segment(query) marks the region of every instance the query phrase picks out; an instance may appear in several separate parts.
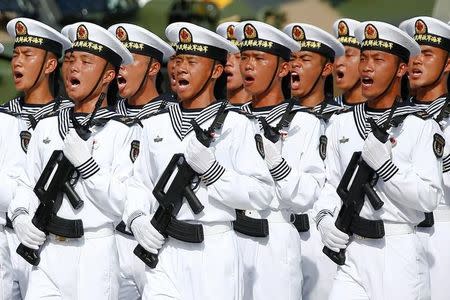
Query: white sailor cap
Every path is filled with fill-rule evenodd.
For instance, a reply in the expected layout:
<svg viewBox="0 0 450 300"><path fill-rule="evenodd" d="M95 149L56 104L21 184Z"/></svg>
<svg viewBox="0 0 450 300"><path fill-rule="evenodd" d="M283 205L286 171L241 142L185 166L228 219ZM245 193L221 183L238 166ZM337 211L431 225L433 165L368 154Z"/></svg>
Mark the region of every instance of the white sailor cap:
<svg viewBox="0 0 450 300"><path fill-rule="evenodd" d="M301 46L301 51L309 51L313 52L318 53L330 59L334 59L336 57L344 55L345 50L342 44L333 36L329 33L315 26L309 24L303 23L290 23L282 30L287 34L294 40L298 42Z"/></svg>
<svg viewBox="0 0 450 300"><path fill-rule="evenodd" d="M73 51L78 51L87 52L103 58L115 66L125 65L133 62L133 58L131 54L125 46L112 34L104 28L95 24L87 22L81 22L76 25L69 28L68 35L76 37L73 43Z"/></svg>
<svg viewBox="0 0 450 300"><path fill-rule="evenodd" d="M206 57L226 63L228 53L235 53L239 51L238 48L229 41L216 33L204 28L188 22L176 22L167 26L165 33L170 42L176 43L176 54L186 54Z"/></svg>
<svg viewBox="0 0 450 300"><path fill-rule="evenodd" d="M4 47L0 42L0 52L1 54L4 50Z"/></svg>
<svg viewBox="0 0 450 300"><path fill-rule="evenodd" d="M403 21L399 26L399 28L406 32L409 36L413 37L416 42L420 45L427 45L440 48L446 51L450 51L450 26L444 22L434 18L425 16L419 16L421 17L416 17Z"/></svg>
<svg viewBox="0 0 450 300"><path fill-rule="evenodd" d="M225 38L235 45L239 47L239 43L235 35L235 27L240 23L238 22L226 22L219 24L216 30L216 33Z"/></svg>
<svg viewBox="0 0 450 300"><path fill-rule="evenodd" d="M289 60L292 52L300 51L300 45L292 40L284 33L278 29L268 24L257 21L252 20L240 22L235 28L235 35L239 43L240 51L255 50L269 53L281 57L286 60Z"/></svg>
<svg viewBox="0 0 450 300"><path fill-rule="evenodd" d="M64 36L49 26L41 22L27 18L21 17L10 20L7 24L7 33L15 40L14 47L23 46L28 46L42 49L51 52L60 57L65 50L71 47L70 41Z"/></svg>
<svg viewBox="0 0 450 300"><path fill-rule="evenodd" d="M349 46L353 47L360 48L360 44L355 35L355 29L359 26L360 22L356 20L348 18L343 18L335 21L333 25L333 28L335 36L344 46Z"/></svg>
<svg viewBox="0 0 450 300"><path fill-rule="evenodd" d="M60 33L70 40L73 43L76 39L76 30L70 31L71 28L77 28L78 26L79 25L83 23L84 22L77 22L75 23L66 25L61 29ZM71 33L73 34L70 34Z"/></svg>
<svg viewBox="0 0 450 300"><path fill-rule="evenodd" d="M167 61L175 52L173 48L155 34L139 26L126 23L119 23L109 27L108 30L116 36L125 46L130 52L151 57L159 61L160 62Z"/></svg>
<svg viewBox="0 0 450 300"><path fill-rule="evenodd" d="M396 55L401 58L404 62L408 61L410 56L417 56L420 52L420 47L410 36L400 29L388 23L376 21L368 21L360 23L355 32L357 38L361 44L361 50L375 50L382 51Z"/></svg>

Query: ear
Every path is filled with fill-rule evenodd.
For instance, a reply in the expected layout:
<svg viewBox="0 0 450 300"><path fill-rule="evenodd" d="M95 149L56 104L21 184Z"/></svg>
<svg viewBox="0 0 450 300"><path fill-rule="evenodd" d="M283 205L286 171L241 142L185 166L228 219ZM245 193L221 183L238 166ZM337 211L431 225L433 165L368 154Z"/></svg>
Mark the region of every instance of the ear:
<svg viewBox="0 0 450 300"><path fill-rule="evenodd" d="M444 73L446 72L450 72L450 52L447 56L447 58L446 65L444 69Z"/></svg>
<svg viewBox="0 0 450 300"><path fill-rule="evenodd" d="M153 61L150 67L148 72L148 76L152 77L156 77L161 68L161 65L159 61L153 60Z"/></svg>
<svg viewBox="0 0 450 300"><path fill-rule="evenodd" d="M399 78L402 78L406 73L408 69L408 65L406 63L402 62L401 61L398 67L396 76Z"/></svg>
<svg viewBox="0 0 450 300"><path fill-rule="evenodd" d="M108 84L112 82L116 77L116 73L114 69L115 68L111 66L111 68L108 68L105 72L104 76L103 77L103 84Z"/></svg>
<svg viewBox="0 0 450 300"><path fill-rule="evenodd" d="M290 71L290 65L288 61L282 60L282 61L279 67L279 71L278 75L280 78L284 77L288 75Z"/></svg>
<svg viewBox="0 0 450 300"><path fill-rule="evenodd" d="M326 78L327 76L331 75L334 69L334 64L329 61L328 60L325 64L325 65L322 72L322 76Z"/></svg>
<svg viewBox="0 0 450 300"><path fill-rule="evenodd" d="M216 62L214 69L214 70L211 77L212 79L216 79L220 77L222 74L224 70L224 66L220 63L218 63Z"/></svg>
<svg viewBox="0 0 450 300"><path fill-rule="evenodd" d="M55 56L51 55L47 58L47 60L45 66L44 74L47 75L55 71L56 67L57 69L58 62Z"/></svg>

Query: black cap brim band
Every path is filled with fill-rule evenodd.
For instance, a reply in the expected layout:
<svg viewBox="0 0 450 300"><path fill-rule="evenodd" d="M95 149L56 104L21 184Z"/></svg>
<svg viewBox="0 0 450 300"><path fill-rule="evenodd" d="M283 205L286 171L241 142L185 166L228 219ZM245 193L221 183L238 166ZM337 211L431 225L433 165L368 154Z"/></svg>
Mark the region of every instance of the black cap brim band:
<svg viewBox="0 0 450 300"><path fill-rule="evenodd" d="M86 40L78 40L74 42L72 49L74 51L78 51L90 53L103 58L114 66L116 67L120 67L122 60L121 56L109 48L101 44L92 41Z"/></svg>
<svg viewBox="0 0 450 300"><path fill-rule="evenodd" d="M266 52L280 57L286 60L290 60L291 50L288 48L282 45L272 41L268 41L263 39L244 39L239 45L240 51L252 50Z"/></svg>
<svg viewBox="0 0 450 300"><path fill-rule="evenodd" d="M414 35L414 38L416 42L420 45L426 45L443 49L445 51L450 52L450 39L449 39L439 36L431 34L427 33L429 34L418 34Z"/></svg>
<svg viewBox="0 0 450 300"><path fill-rule="evenodd" d="M24 35L20 36L16 36L14 46L14 48L21 46L26 46L33 47L45 50L53 53L57 56L60 57L62 54L62 45L59 43L53 40L41 37L34 36L30 35Z"/></svg>
<svg viewBox="0 0 450 300"><path fill-rule="evenodd" d="M361 46L361 51L370 50L374 50L386 52L397 56L401 58L402 60L403 61L407 63L409 59L410 55L410 54L409 50L402 46L393 42L380 39L364 39Z"/></svg>
<svg viewBox="0 0 450 300"><path fill-rule="evenodd" d="M329 59L333 60L335 56L335 52L332 48L328 46L323 43L311 40L304 40L300 42L299 42L301 46L301 51L308 51L317 53L322 55Z"/></svg>
<svg viewBox="0 0 450 300"><path fill-rule="evenodd" d="M178 55L182 54L200 56L209 58L220 62L225 65L227 59L228 51L224 49L209 45L200 44L196 43L178 43L176 46L176 54Z"/></svg>
<svg viewBox="0 0 450 300"><path fill-rule="evenodd" d="M138 42L130 41L126 41L128 42L123 42L124 46L132 53L151 57L157 60L161 63L163 59L164 54L162 52L155 48L145 44Z"/></svg>

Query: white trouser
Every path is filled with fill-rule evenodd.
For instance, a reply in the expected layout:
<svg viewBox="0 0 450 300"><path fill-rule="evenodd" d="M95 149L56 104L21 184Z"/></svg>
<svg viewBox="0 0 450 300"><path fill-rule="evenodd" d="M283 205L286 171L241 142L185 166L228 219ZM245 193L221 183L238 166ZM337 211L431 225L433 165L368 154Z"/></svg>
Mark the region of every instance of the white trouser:
<svg viewBox="0 0 450 300"><path fill-rule="evenodd" d="M322 242L320 233L317 229L313 218L309 217L310 229L308 232L304 232L300 234L302 246L302 251L301 255L303 279L302 295L304 300L326 300L328 298L337 268L336 264L327 257L322 251L324 246Z"/></svg>
<svg viewBox="0 0 450 300"><path fill-rule="evenodd" d="M387 235L381 239L363 239L356 236L351 237L350 242L346 250L346 260L345 265L339 266L329 299L334 300L346 299L351 300L379 300L414 299L419 300L430 299L430 290L428 266L424 249L417 235L412 228L412 233L401 234L401 229L397 234Z"/></svg>
<svg viewBox="0 0 450 300"><path fill-rule="evenodd" d="M145 270L145 265L133 252L134 248L138 245L134 237L116 231L115 235L118 252L120 270L119 285L119 300L129 300L140 299L143 292L146 281Z"/></svg>
<svg viewBox="0 0 450 300"><path fill-rule="evenodd" d="M31 270L29 284L26 300L37 299L62 299L66 300L79 299L118 299L118 260L113 227L112 224L99 229L85 232L84 236L79 239L67 239L63 240L53 235L49 235L42 248L40 264Z"/></svg>
<svg viewBox="0 0 450 300"><path fill-rule="evenodd" d="M146 268L147 283L142 298L154 300L167 299L190 300L238 300L240 294L239 285L242 279L242 275L239 269L238 255L236 237L230 222L223 222L222 225L204 226L204 243L186 243L169 237L159 252L159 261L155 269Z"/></svg>
<svg viewBox="0 0 450 300"><path fill-rule="evenodd" d="M8 244L9 252L9 257L11 262L12 278L12 294L10 299L19 300L24 299L27 292L29 277L32 266L24 259L16 253L16 249L20 243L13 229L5 228L5 232Z"/></svg>
<svg viewBox="0 0 450 300"><path fill-rule="evenodd" d="M277 211L272 211L267 217L269 224L269 236L264 238L256 237L251 237L238 233L238 246L243 267L244 276L243 299L253 299L258 300L269 299L297 300L302 298L301 292L302 282L301 255L301 243L299 234L295 227L289 221L290 213Z"/></svg>
<svg viewBox="0 0 450 300"><path fill-rule="evenodd" d="M8 244L7 239L5 232L4 226L0 224L0 300L7 300L12 299L13 280L11 263Z"/></svg>
<svg viewBox="0 0 450 300"><path fill-rule="evenodd" d="M448 285L448 281L450 277L450 209L445 209L439 208L434 211L434 217L435 223L433 227L427 228L418 228L418 234L422 241L427 254L428 262L430 269L431 300L445 300L449 299L449 291L446 289Z"/></svg>

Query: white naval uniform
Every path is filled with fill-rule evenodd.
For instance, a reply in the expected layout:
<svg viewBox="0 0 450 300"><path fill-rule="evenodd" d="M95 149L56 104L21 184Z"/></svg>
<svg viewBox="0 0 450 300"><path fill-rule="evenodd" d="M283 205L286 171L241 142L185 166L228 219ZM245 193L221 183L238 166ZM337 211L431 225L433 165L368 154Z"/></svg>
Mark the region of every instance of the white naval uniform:
<svg viewBox="0 0 450 300"><path fill-rule="evenodd" d="M176 219L203 225L204 233L204 242L199 244L182 242L170 237L166 239L164 246L159 252L159 262L155 269L146 268L148 283L144 290L143 299L181 299L185 300L218 299L242 299L240 287L242 275L239 264L236 236L230 224L236 218L235 209L264 209L272 199L274 191L270 174L255 145L255 134L257 127L257 122L240 113L230 110L221 129L217 131L210 147L214 148L217 163L201 176L201 180L195 191L197 197L204 206L203 211L195 216L188 204L184 201ZM143 125L140 153L135 163L133 176L130 180L124 217L128 227L134 216L141 212L147 214L156 210L157 204L152 194L153 187L175 153L184 153L189 140L196 137L189 120L194 118L203 129L208 128L215 117L221 103L215 103L201 110L190 110L182 109L180 104L170 106L163 112L142 121Z"/></svg>
<svg viewBox="0 0 450 300"><path fill-rule="evenodd" d="M441 176L441 159L438 159L433 151L433 135L441 132L436 122L431 119L424 120L416 115L408 115L398 127L391 127L388 131L393 142L392 159L383 165L378 172L380 177L374 189L385 204L376 212L366 200L359 216L373 220L383 220L386 234L382 239L366 239L353 235L346 249L346 265L339 266L329 299L429 299L429 284L428 267L424 250L415 231L415 227L423 218L423 213L434 210L442 196ZM371 129L366 118L371 117L380 125L387 121L390 110L383 112L372 112L366 108L366 104L359 104L349 111L336 116L328 129L328 139L326 165L327 182L315 206L319 218L326 211L333 212L336 217L341 203L336 191L338 185L353 153L362 149L365 138ZM418 110L407 106L400 106L395 110L394 118L403 112Z"/></svg>
<svg viewBox="0 0 450 300"><path fill-rule="evenodd" d="M116 299L118 288L118 263L112 223L120 221L123 210L126 189L125 180L131 175L132 167L131 152L137 126L130 127L121 122L124 118L119 118L117 114L106 109L100 109L94 119L98 124L91 127L93 143L92 158L78 168L82 175L74 189L84 202L84 206L78 210L73 209L65 194L57 216L68 219L82 219L84 229L84 237L77 239L62 239L54 235L50 234L42 247L40 264L32 269L29 280L29 287L26 299L38 299L48 297L55 299ZM21 177L15 197L8 208L12 220L18 211L25 210L33 214L39 202L32 190L54 150L62 149L65 137L72 125L70 114L73 109L67 108L40 121L35 130L27 152L27 171ZM91 116L75 114L81 124L86 124Z"/></svg>
<svg viewBox="0 0 450 300"><path fill-rule="evenodd" d="M30 137L39 119L52 112L56 109L72 106L71 101L60 98L43 105L30 105L23 103L23 99L19 97L5 103L2 107L2 111L0 115L1 128L0 133L0 138L3 142L0 143L3 147L1 150L1 182L3 186L0 189L0 236L0 250L1 256L0 265L0 299L20 299L24 298L27 290L28 280L28 275L31 269L29 264L16 254L16 249L19 243L13 229L6 227L6 214L9 204L15 193L19 171L26 168L26 151Z"/></svg>
<svg viewBox="0 0 450 300"><path fill-rule="evenodd" d="M281 165L275 168L272 172L276 193L270 204L269 208L259 211L246 211L247 215L254 218L264 218L268 220L269 226L269 236L265 238L251 237L238 233L238 245L244 262L244 299L302 299L302 264L301 260L302 246L299 233L291 222L291 214L304 213L311 208L324 182L324 164L319 153L319 145L323 127L322 123L312 112L306 112L305 107L293 106L292 113L296 112L288 128L281 128L286 134L282 139L282 156L285 160ZM251 107L251 103L241 106L243 110L251 113L256 117L263 117L272 126L276 126L286 110L289 103L285 102L275 106L256 109Z"/></svg>
<svg viewBox="0 0 450 300"><path fill-rule="evenodd" d="M123 300L140 299L142 295L144 287L146 283L145 269L145 265L138 257L133 254L133 250L138 245L131 232L121 232L116 230L115 235L119 258L120 277L119 278L119 300ZM140 119L155 113L174 103L173 97L166 94L162 94L144 105L140 106L132 106L127 103L126 99L120 99L117 104L116 108L116 112L122 115L132 118Z"/></svg>
<svg viewBox="0 0 450 300"><path fill-rule="evenodd" d="M433 227L418 227L418 235L424 243L430 269L431 300L441 300L448 299L448 292L445 288L450 274L450 256L448 252L450 245L450 153L450 131L449 124L450 120L448 117L444 117L440 124L446 143L444 150L443 163L443 180L444 196L439 203L437 209L433 212L434 218L434 223ZM431 103L423 103L413 102L416 106L421 108L431 115L435 117L439 114L445 101L445 97L437 99Z"/></svg>

